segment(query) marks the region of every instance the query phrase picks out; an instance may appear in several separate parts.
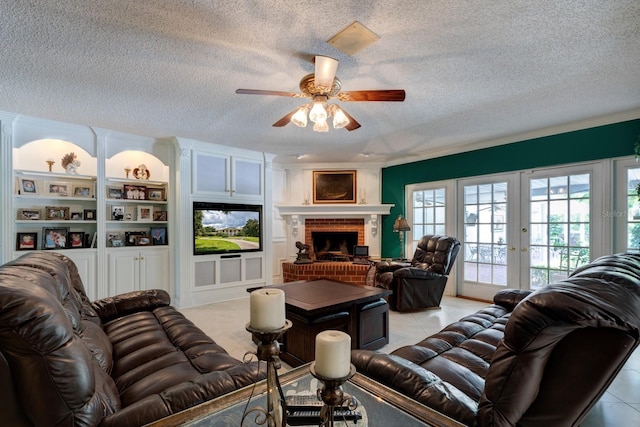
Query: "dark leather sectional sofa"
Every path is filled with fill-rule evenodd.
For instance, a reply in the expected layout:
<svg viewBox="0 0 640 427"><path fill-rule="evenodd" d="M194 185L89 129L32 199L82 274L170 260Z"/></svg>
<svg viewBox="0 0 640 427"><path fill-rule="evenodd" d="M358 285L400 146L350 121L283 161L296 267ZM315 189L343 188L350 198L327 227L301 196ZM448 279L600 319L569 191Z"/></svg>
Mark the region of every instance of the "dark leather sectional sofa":
<svg viewBox="0 0 640 427"><path fill-rule="evenodd" d="M264 369L259 371L257 362L246 364L229 356L227 352L171 306L169 295L163 291L140 291L92 302L88 300L75 264L66 256L53 252L33 252L0 267L0 426L141 426L250 384L265 377Z"/></svg>
<svg viewBox="0 0 640 427"><path fill-rule="evenodd" d="M610 384L639 343L640 327L640 254L618 254L600 258L575 270L569 278L549 285L536 291L504 290L495 295L494 304L458 321L416 344L400 348L389 354L363 350L353 350L351 359L358 371L468 426L578 426Z"/></svg>

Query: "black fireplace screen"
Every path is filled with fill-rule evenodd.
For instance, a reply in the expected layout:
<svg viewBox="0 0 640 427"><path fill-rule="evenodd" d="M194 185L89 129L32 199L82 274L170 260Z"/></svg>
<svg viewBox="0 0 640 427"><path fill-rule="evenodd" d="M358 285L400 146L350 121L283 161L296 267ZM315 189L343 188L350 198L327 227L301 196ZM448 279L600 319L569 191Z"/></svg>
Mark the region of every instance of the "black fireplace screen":
<svg viewBox="0 0 640 427"><path fill-rule="evenodd" d="M315 253L317 259L321 259L326 255L352 255L354 246L358 245L358 232L312 232L311 235L313 243L313 250Z"/></svg>

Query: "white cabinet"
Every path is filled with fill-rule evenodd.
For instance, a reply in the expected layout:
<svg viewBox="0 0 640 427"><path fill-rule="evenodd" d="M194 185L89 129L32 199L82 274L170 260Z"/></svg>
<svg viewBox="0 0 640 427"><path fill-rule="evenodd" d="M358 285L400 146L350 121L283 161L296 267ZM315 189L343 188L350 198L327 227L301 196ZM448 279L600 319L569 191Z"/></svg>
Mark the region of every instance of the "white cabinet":
<svg viewBox="0 0 640 427"><path fill-rule="evenodd" d="M240 157L214 154L194 151L192 167L192 191L194 195L215 196L220 196L236 198L262 198L263 192L263 162L259 160Z"/></svg>
<svg viewBox="0 0 640 427"><path fill-rule="evenodd" d="M142 248L138 249L116 248L108 250L108 272L109 294L114 295L134 291L152 289L162 289L169 292L170 288L169 275L170 269L169 248L159 248Z"/></svg>

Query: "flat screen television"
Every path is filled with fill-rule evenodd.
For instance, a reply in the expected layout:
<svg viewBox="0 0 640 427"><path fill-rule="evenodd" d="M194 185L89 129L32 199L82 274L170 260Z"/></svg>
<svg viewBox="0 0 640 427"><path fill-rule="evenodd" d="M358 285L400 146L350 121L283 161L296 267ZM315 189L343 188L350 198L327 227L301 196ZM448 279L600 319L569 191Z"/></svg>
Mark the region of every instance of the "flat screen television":
<svg viewBox="0 0 640 427"><path fill-rule="evenodd" d="M261 251L263 247L262 216L262 206L256 205L204 202L193 202L193 224L194 236L193 243L194 255L237 253Z"/></svg>

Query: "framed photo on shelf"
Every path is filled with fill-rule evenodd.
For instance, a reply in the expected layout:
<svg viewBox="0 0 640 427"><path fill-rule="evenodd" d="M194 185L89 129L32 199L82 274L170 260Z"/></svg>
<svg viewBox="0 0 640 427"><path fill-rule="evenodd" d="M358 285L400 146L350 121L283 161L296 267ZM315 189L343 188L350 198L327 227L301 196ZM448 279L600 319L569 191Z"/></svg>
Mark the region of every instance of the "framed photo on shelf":
<svg viewBox="0 0 640 427"><path fill-rule="evenodd" d="M125 185L123 192L123 198L130 200L146 200L147 196L147 186L131 185Z"/></svg>
<svg viewBox="0 0 640 427"><path fill-rule="evenodd" d="M73 197L86 198L91 198L92 196L91 191L91 187L90 186L80 185L74 185L73 188Z"/></svg>
<svg viewBox="0 0 640 427"><path fill-rule="evenodd" d="M83 232L70 232L69 234L70 244L70 248L81 248L85 247L84 243L85 239L85 233Z"/></svg>
<svg viewBox="0 0 640 427"><path fill-rule="evenodd" d="M107 235L107 246L114 247L119 247L124 246L123 237L122 233L118 232L108 232Z"/></svg>
<svg viewBox="0 0 640 427"><path fill-rule="evenodd" d="M38 193L37 189L36 182L34 179L24 178L20 178L20 184L19 191L20 189L20 194L25 195L37 195Z"/></svg>
<svg viewBox="0 0 640 427"><path fill-rule="evenodd" d="M123 197L123 192L122 187L118 186L107 186L107 198L110 199L122 199Z"/></svg>
<svg viewBox="0 0 640 427"><path fill-rule="evenodd" d="M163 187L147 187L147 199L153 201L166 201L165 190Z"/></svg>
<svg viewBox="0 0 640 427"><path fill-rule="evenodd" d="M134 237L135 241L135 246L148 246L152 245L152 240L150 236L146 234L137 236Z"/></svg>
<svg viewBox="0 0 640 427"><path fill-rule="evenodd" d="M73 220L83 220L83 212L71 212L70 215L70 219Z"/></svg>
<svg viewBox="0 0 640 427"><path fill-rule="evenodd" d="M45 220L69 220L70 216L69 207L47 206L45 208Z"/></svg>
<svg viewBox="0 0 640 427"><path fill-rule="evenodd" d="M153 245L168 245L167 232L167 227L150 227L150 233L152 240Z"/></svg>
<svg viewBox="0 0 640 427"><path fill-rule="evenodd" d="M83 219L86 220L95 221L96 219L96 210L94 209L84 209L83 212Z"/></svg>
<svg viewBox="0 0 640 427"><path fill-rule="evenodd" d="M153 214L153 221L167 221L167 211L154 211Z"/></svg>
<svg viewBox="0 0 640 427"><path fill-rule="evenodd" d="M17 219L20 220L40 220L41 218L41 213L40 209L34 208L30 208L28 209L19 209Z"/></svg>
<svg viewBox="0 0 640 427"><path fill-rule="evenodd" d="M45 181L45 191L46 195L51 196L61 196L66 197L71 193L72 185L68 182L63 182Z"/></svg>
<svg viewBox="0 0 640 427"><path fill-rule="evenodd" d="M112 206L111 209L111 219L115 221L123 221L124 219L125 207L123 206Z"/></svg>
<svg viewBox="0 0 640 427"><path fill-rule="evenodd" d="M342 171L313 171L313 203L356 203L356 170L344 170Z"/></svg>
<svg viewBox="0 0 640 427"><path fill-rule="evenodd" d="M42 242L42 249L45 250L60 249L64 249L69 248L69 227L56 227L50 228L48 227L44 227L42 233L43 233Z"/></svg>
<svg viewBox="0 0 640 427"><path fill-rule="evenodd" d="M144 205L142 206L138 206L137 209L137 221L142 222L151 222L153 219L153 207L150 205Z"/></svg>
<svg viewBox="0 0 640 427"><path fill-rule="evenodd" d="M136 246L136 238L140 236L144 236L148 233L141 231L137 231L139 232L125 232L125 238L124 240L125 246Z"/></svg>
<svg viewBox="0 0 640 427"><path fill-rule="evenodd" d="M37 245L37 240L38 232L17 232L16 251L35 250Z"/></svg>

